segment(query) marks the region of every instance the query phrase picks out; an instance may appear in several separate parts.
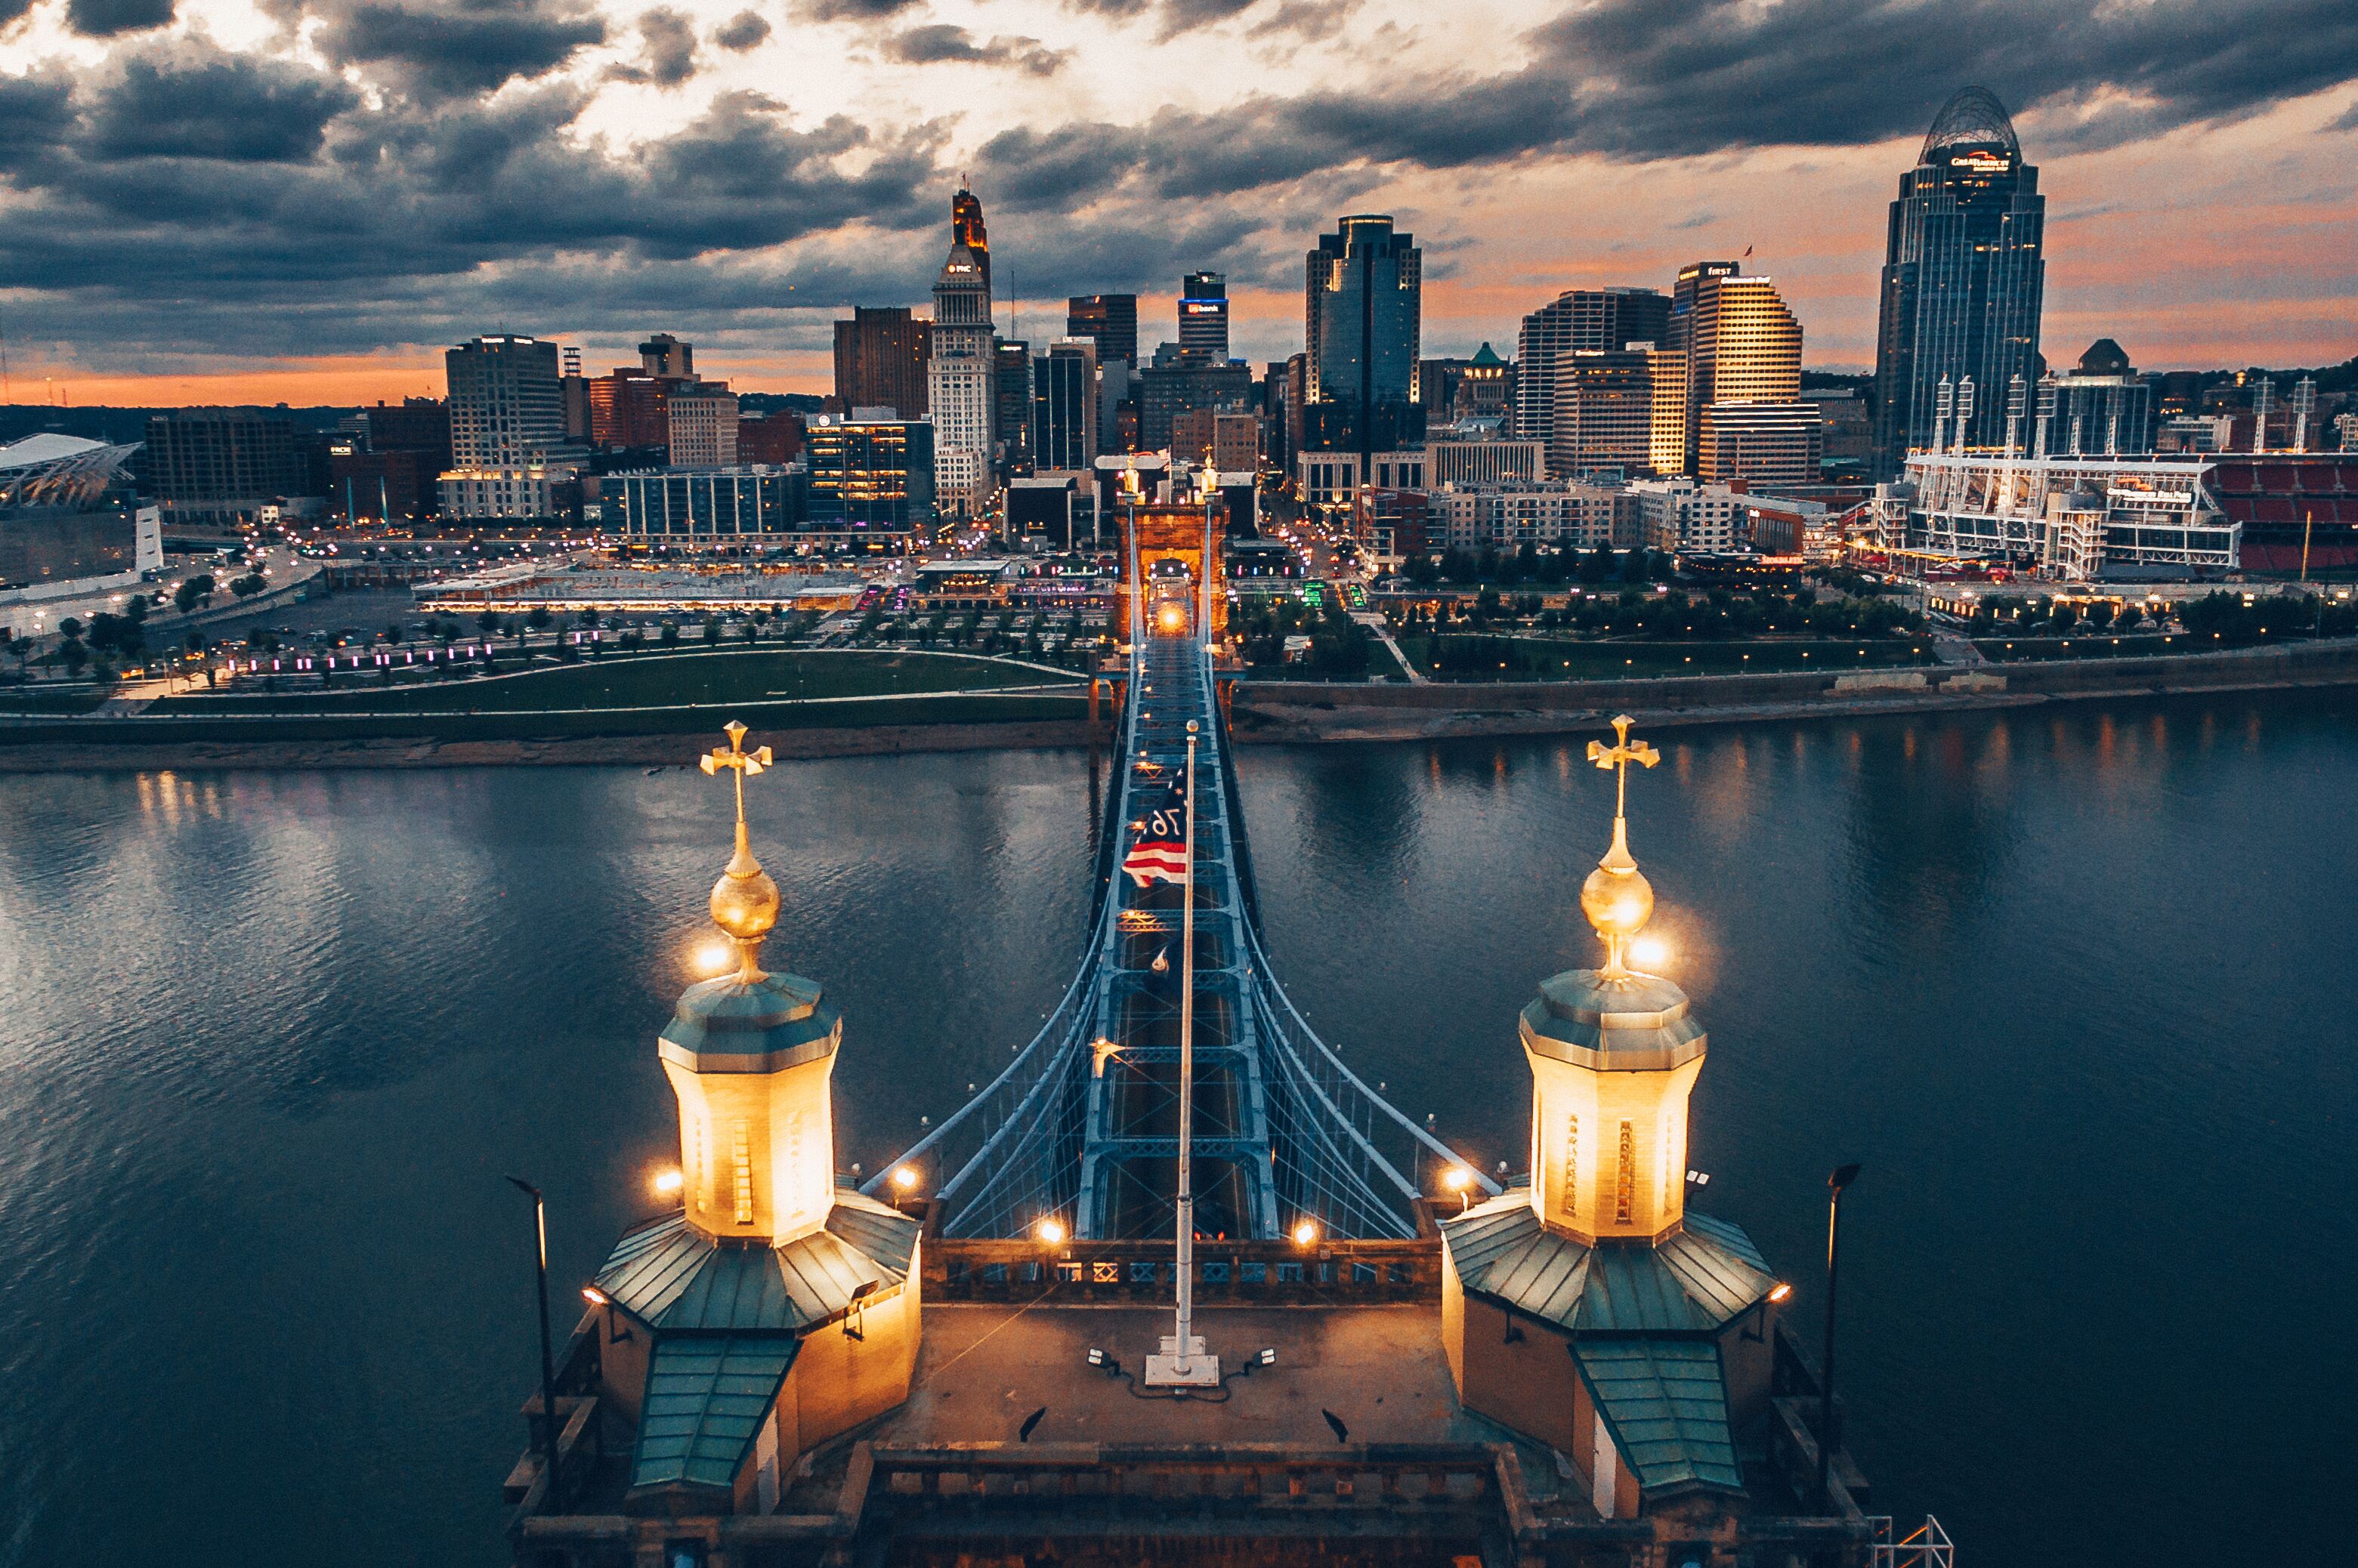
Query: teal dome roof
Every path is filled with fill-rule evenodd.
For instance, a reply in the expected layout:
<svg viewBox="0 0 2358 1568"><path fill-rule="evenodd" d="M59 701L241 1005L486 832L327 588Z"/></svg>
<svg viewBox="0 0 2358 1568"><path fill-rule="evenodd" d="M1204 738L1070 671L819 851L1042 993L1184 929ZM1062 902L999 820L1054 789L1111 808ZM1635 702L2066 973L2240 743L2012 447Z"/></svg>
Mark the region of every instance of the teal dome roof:
<svg viewBox="0 0 2358 1568"><path fill-rule="evenodd" d="M693 1072L771 1073L832 1054L840 1040L841 1018L815 980L780 972L749 982L737 973L698 983L682 993L673 1019L661 1033L661 1056Z"/></svg>
<svg viewBox="0 0 2358 1568"><path fill-rule="evenodd" d="M1573 969L1548 979L1520 1016L1520 1032L1526 1047L1536 1054L1597 1070L1660 1070L1675 1067L1704 1054L1707 1035L1690 1013L1688 998L1678 986L1661 978L1635 972L1622 979L1606 979L1599 969Z"/></svg>

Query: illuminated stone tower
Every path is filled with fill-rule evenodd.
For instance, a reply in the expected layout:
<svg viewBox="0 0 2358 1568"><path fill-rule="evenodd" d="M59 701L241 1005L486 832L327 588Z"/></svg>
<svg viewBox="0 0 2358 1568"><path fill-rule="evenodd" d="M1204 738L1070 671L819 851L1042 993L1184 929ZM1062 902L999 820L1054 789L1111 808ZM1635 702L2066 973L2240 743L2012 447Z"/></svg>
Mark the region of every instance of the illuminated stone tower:
<svg viewBox="0 0 2358 1568"><path fill-rule="evenodd" d="M1660 761L1654 747L1628 740L1628 719L1619 719L1614 746L1591 741L1590 759L1617 771L1617 812L1610 848L1581 888L1581 908L1606 944L1606 961L1600 969L1567 971L1546 980L1520 1020L1520 1034L1534 1078L1530 1204L1542 1222L1585 1241L1606 1237L1658 1238L1676 1228L1682 1217L1688 1099L1704 1057L1706 1039L1676 984L1627 967L1628 947L1651 918L1653 891L1629 852L1627 837L1626 772L1632 761L1649 769Z"/></svg>
<svg viewBox="0 0 2358 1568"><path fill-rule="evenodd" d="M1593 1506L1605 1519L1650 1517L1674 1534L1695 1498L1745 1490L1734 1435L1768 1408L1777 1305L1788 1294L1741 1227L1690 1212L1685 1204L1688 1100L1704 1058L1705 1036L1677 984L1629 967L1632 945L1653 914L1653 892L1629 851L1626 808L1628 765L1653 766L1660 758L1617 718L1614 743L1591 742L1589 759L1617 773L1617 811L1609 849L1580 889L1580 908L1606 944L1604 965L1554 975L1520 1015L1519 1034L1533 1076L1530 1184L1443 1221L1443 1342L1462 1405L1554 1447L1582 1468Z"/></svg>
<svg viewBox="0 0 2358 1568"><path fill-rule="evenodd" d="M792 1241L823 1227L834 1201L831 1074L841 1034L841 1018L811 980L763 971L758 960L761 945L775 925L781 903L777 887L751 851L742 806L743 779L769 765L769 749L741 751L742 725L730 725L731 748L700 759L707 774L731 769L739 803L733 855L708 896L710 916L737 947L737 970L688 989L660 1039L660 1058L678 1100L685 1216L688 1225L716 1238Z"/></svg>
<svg viewBox="0 0 2358 1568"><path fill-rule="evenodd" d="M733 854L708 897L710 916L736 947L734 971L688 987L660 1038L659 1055L678 1100L682 1207L624 1234L584 1294L606 1319L599 1362L599 1395L637 1429L624 1509L634 1513L771 1513L800 1454L904 1401L921 1336L919 1221L835 1183L830 1079L843 1023L814 980L763 969L759 951L779 919L780 891L752 852L743 806L744 779L770 765L769 748L743 749L744 726L731 722L729 744L700 760L706 773L732 773L737 808Z"/></svg>

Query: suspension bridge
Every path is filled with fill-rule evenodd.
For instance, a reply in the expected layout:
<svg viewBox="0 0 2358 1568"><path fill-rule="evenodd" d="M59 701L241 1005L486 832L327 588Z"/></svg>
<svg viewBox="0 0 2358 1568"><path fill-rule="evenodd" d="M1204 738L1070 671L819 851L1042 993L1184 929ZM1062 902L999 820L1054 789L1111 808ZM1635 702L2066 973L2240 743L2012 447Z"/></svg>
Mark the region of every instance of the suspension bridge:
<svg viewBox="0 0 2358 1568"><path fill-rule="evenodd" d="M1172 1234L1180 1164L1184 884L1156 881L1140 885L1119 870L1126 847L1187 764L1189 725L1195 726L1191 1149L1196 1234L1267 1240L1312 1229L1343 1238L1412 1238L1423 1161L1457 1164L1455 1154L1372 1090L1307 1023L1277 981L1266 953L1218 681L1218 653L1225 617L1219 528L1210 507L1132 505L1124 508L1125 611L1130 655L1121 683L1117 775L1098 832L1090 932L1072 982L1044 1027L995 1079L866 1186L878 1193L901 1164L946 1172L936 1189L948 1237L1010 1238L1039 1234L1051 1224L1076 1239L1139 1239ZM1489 1176L1472 1172L1474 1183L1495 1194Z"/></svg>

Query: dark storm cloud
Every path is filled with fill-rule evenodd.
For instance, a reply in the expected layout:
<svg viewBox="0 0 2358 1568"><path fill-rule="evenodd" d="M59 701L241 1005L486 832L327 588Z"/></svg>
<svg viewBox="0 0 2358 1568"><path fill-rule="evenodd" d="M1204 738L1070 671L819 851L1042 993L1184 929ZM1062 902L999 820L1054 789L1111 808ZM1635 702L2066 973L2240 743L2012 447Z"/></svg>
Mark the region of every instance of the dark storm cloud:
<svg viewBox="0 0 2358 1568"><path fill-rule="evenodd" d="M107 37L163 27L173 19L174 0L70 0L67 11L67 23L73 31L90 37Z"/></svg>
<svg viewBox="0 0 2358 1568"><path fill-rule="evenodd" d="M308 160L321 148L328 124L358 103L358 94L344 82L305 69L192 44L151 50L123 59L119 77L100 91L89 114L88 156L103 161L160 157L247 162L289 163Z"/></svg>
<svg viewBox="0 0 2358 1568"><path fill-rule="evenodd" d="M714 41L722 48L733 51L743 51L756 47L769 38L772 30L770 23L755 11L746 10L733 16L714 33Z"/></svg>
<svg viewBox="0 0 2358 1568"><path fill-rule="evenodd" d="M406 85L428 95L456 95L493 91L511 79L538 77L567 62L579 49L604 42L609 33L601 18L564 0L363 0L359 4L319 6L327 22L317 38L329 59L388 70Z"/></svg>
<svg viewBox="0 0 2358 1568"><path fill-rule="evenodd" d="M1572 9L1531 34L1543 73L1559 77L1578 105L1574 146L1626 158L1670 157L1772 144L1854 145L1920 131L1951 92L1971 81L1990 85L2017 114L2031 104L2068 111L2109 90L2143 103L2125 109L2131 135L2200 120L2237 117L2358 76L2358 8L2342 0L2175 0L2068 7L2045 0L1946 0L1935 6L1907 0L1786 0L1765 7L1745 0L1605 0Z"/></svg>
<svg viewBox="0 0 2358 1568"><path fill-rule="evenodd" d="M657 8L643 13L636 23L643 47L639 62L612 65L603 73L608 80L676 87L693 77L697 69L697 41L692 23L685 14L665 8Z"/></svg>
<svg viewBox="0 0 2358 1568"><path fill-rule="evenodd" d="M1051 49L1035 38L1002 35L981 40L961 26L938 24L914 27L889 37L882 49L887 59L911 64L950 62L1011 66L1034 75L1054 75L1068 59L1068 52Z"/></svg>
<svg viewBox="0 0 2358 1568"><path fill-rule="evenodd" d="M1151 16L1154 18L1156 38L1165 40L1188 31L1223 21L1253 8L1260 0L1065 0L1066 9L1076 13L1098 15L1125 20Z"/></svg>
<svg viewBox="0 0 2358 1568"><path fill-rule="evenodd" d="M70 104L71 81L60 72L20 77L0 74L0 173L14 173L51 154L65 140L75 121Z"/></svg>
<svg viewBox="0 0 2358 1568"><path fill-rule="evenodd" d="M877 20L892 17L920 4L923 0L803 0L798 11L807 19L818 21L853 20Z"/></svg>

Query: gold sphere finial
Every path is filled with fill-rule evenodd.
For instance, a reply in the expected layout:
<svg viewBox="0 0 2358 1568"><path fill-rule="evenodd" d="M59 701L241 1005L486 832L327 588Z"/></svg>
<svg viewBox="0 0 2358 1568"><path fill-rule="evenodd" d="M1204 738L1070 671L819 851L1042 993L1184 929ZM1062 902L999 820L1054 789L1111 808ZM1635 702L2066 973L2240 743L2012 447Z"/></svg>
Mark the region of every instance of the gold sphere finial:
<svg viewBox="0 0 2358 1568"><path fill-rule="evenodd" d="M699 766L709 776L727 767L734 776L736 816L733 854L710 892L708 907L712 920L737 944L741 960L738 979L746 984L766 978L757 963L761 942L775 926L782 903L777 887L751 851L743 802L743 780L750 774L759 774L772 764L772 751L767 745L749 753L741 745L747 728L734 719L724 728L730 741L728 749L716 748L699 758Z"/></svg>
<svg viewBox="0 0 2358 1568"><path fill-rule="evenodd" d="M1608 979L1625 979L1630 973L1623 961L1627 945L1649 922L1655 903L1650 884L1639 871L1628 845L1626 809L1627 769L1631 761L1650 769L1660 761L1660 753L1648 742L1629 741L1628 732L1634 719L1625 715L1613 719L1617 741L1610 748L1596 741L1589 741L1587 756L1597 767L1617 772L1617 808L1612 840L1607 851L1582 885L1582 910L1607 946L1607 958L1602 973Z"/></svg>

